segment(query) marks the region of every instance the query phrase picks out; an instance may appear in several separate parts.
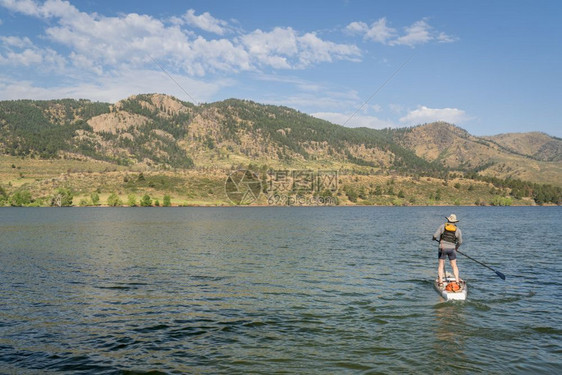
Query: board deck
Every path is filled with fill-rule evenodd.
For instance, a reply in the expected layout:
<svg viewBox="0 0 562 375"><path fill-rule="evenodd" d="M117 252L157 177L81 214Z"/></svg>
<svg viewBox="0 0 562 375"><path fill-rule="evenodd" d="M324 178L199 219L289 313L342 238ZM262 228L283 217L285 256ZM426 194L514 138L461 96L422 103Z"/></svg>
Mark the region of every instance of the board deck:
<svg viewBox="0 0 562 375"><path fill-rule="evenodd" d="M465 300L467 297L468 288L466 282L464 281L460 283L461 289L456 292L451 292L444 290L448 283L456 281L453 275L447 272L442 286L438 286L438 282L437 278L434 282L434 287L437 292L447 301L452 300Z"/></svg>

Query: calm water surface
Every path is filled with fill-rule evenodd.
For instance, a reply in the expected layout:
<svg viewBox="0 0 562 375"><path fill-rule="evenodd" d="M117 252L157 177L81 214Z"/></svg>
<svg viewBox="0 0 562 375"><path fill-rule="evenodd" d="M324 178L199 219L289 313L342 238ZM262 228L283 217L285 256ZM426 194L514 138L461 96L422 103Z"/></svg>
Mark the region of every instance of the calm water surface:
<svg viewBox="0 0 562 375"><path fill-rule="evenodd" d="M35 209L0 208L0 373L31 374L51 373L96 374L132 373L259 374L366 374L389 373L513 374L562 373L561 211L560 207L520 207L391 208L375 207L284 208L236 208L116 208ZM461 219L465 252L504 273L508 280L502 281L495 273L467 259L459 257L461 276L469 282L469 299L464 302L444 302L431 287L436 273L436 245L430 241L434 231L452 211Z"/></svg>

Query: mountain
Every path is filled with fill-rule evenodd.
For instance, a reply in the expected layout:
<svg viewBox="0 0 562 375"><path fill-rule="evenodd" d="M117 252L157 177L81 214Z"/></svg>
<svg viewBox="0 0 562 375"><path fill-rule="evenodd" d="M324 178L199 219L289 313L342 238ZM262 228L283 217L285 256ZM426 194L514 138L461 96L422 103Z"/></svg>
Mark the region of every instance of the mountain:
<svg viewBox="0 0 562 375"><path fill-rule="evenodd" d="M0 148L5 154L45 158L69 158L102 160L125 165L144 163L148 165L169 165L188 168L194 164L185 151L177 142L186 135L186 124L190 117L190 109L194 105L183 103L160 95L154 98L154 102L133 98L111 105L107 103L93 103L87 100L9 101L0 103L0 124L2 131L0 138Z"/></svg>
<svg viewBox="0 0 562 375"><path fill-rule="evenodd" d="M437 122L410 128L397 129L393 131L393 141L402 146L413 151L416 155L428 161L453 170L477 172L482 175L562 185L562 140L542 133L522 133L505 134L489 137L477 137L470 134L465 130L450 124L441 122Z"/></svg>
<svg viewBox="0 0 562 375"><path fill-rule="evenodd" d="M350 129L318 119L289 108L258 104L253 102L233 99L197 106L166 95L150 94L130 97L113 105L106 103L93 103L85 100L21 101L0 102L0 123L2 130L0 137L0 150L5 154L46 158L87 158L107 161L121 165L142 165L167 168L218 167L223 168L250 162L270 165L350 167L356 166L405 170L432 170L431 164L411 151L394 143L386 132L370 129Z"/></svg>
<svg viewBox="0 0 562 375"><path fill-rule="evenodd" d="M546 161L562 161L562 139L553 137L541 132L530 132L528 133L511 133L485 137L483 138L493 142L507 151L529 157L537 160Z"/></svg>
<svg viewBox="0 0 562 375"><path fill-rule="evenodd" d="M144 94L133 96L114 104L92 102L88 100L0 101L0 154L46 159L98 160L122 166L137 166L155 169L204 169L215 168L230 169L250 164L278 168L291 168L356 170L366 174L389 172L410 175L444 176L450 171L562 185L562 140L540 133L506 134L489 137L477 137L454 125L440 122L409 128L379 130L363 128L347 128L318 119L286 107L260 104L245 100L231 99L220 102L196 105L162 94Z"/></svg>

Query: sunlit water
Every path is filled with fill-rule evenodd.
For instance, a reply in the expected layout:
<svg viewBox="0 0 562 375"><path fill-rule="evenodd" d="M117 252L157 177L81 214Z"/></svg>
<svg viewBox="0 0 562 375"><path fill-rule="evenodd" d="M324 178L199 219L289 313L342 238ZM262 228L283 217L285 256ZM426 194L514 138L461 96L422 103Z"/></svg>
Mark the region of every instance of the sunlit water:
<svg viewBox="0 0 562 375"><path fill-rule="evenodd" d="M252 374L365 374L388 373L514 374L562 373L561 209L557 207L497 208L490 207L420 208L342 207L318 208L146 208L0 209L0 373L141 373ZM504 282L495 273L461 256L459 260L461 276L469 282L469 296L466 302L444 302L431 287L437 270L436 247L430 236L452 211L461 219L465 252L508 276Z"/></svg>

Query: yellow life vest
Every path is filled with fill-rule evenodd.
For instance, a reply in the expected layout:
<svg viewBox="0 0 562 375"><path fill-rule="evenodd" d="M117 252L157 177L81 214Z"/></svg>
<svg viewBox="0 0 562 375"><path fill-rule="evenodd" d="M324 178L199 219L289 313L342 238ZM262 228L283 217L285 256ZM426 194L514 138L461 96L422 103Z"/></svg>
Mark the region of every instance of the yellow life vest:
<svg viewBox="0 0 562 375"><path fill-rule="evenodd" d="M456 233L457 227L452 223L446 223L445 226L444 231L441 236L441 240L448 241L446 242L456 243Z"/></svg>

